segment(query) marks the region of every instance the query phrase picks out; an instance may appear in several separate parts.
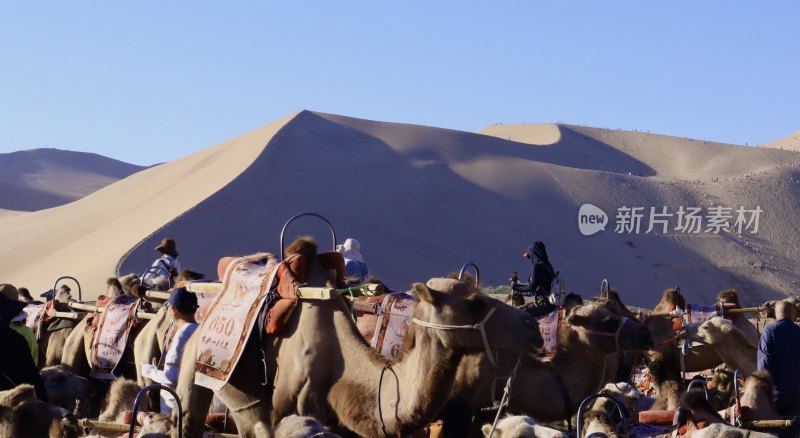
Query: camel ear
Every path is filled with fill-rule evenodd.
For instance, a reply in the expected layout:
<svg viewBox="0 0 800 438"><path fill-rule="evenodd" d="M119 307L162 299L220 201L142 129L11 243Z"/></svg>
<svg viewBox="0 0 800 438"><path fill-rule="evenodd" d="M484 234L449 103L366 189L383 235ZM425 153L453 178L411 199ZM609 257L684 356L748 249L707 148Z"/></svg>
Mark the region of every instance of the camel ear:
<svg viewBox="0 0 800 438"><path fill-rule="evenodd" d="M442 293L430 289L424 284L420 283L416 283L412 286L417 297L422 301L428 302L432 304L436 304L439 300L438 295Z"/></svg>
<svg viewBox="0 0 800 438"><path fill-rule="evenodd" d="M489 434L491 431L492 425L490 424L484 424L482 427L482 431L484 436L489 436Z"/></svg>
<svg viewBox="0 0 800 438"><path fill-rule="evenodd" d="M590 319L584 316L573 314L574 315L570 315L567 319L567 321L570 325L577 326L584 326L588 324L589 320Z"/></svg>

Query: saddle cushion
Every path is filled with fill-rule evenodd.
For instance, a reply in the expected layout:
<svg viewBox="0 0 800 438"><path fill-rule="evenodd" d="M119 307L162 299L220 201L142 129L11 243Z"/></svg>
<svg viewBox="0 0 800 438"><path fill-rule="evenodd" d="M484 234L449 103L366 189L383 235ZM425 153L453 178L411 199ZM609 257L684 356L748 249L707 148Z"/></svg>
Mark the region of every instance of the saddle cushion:
<svg viewBox="0 0 800 438"><path fill-rule="evenodd" d="M288 321L297 303L297 288L306 283L308 263L303 255L294 255L281 262L276 273L277 285L275 291L280 299L275 300L269 309L265 331L269 334L278 333ZM344 260L341 254L336 252L329 252L317 255L317 260L324 270L330 272L335 272L335 287L342 287L344 283Z"/></svg>

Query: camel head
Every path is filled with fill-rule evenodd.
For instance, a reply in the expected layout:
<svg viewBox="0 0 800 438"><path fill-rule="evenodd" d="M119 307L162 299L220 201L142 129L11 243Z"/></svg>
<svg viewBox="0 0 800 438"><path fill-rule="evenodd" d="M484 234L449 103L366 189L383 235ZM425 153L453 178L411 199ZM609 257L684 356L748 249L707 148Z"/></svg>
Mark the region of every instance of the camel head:
<svg viewBox="0 0 800 438"><path fill-rule="evenodd" d="M589 304L574 308L567 318L567 323L573 329L567 333L577 335L583 344L597 351L609 353L627 350L647 350L653 347L653 341L649 330L645 325L634 320L618 316L601 305Z"/></svg>
<svg viewBox="0 0 800 438"><path fill-rule="evenodd" d="M71 289L66 285L61 285L56 292L55 297L54 295L54 300L63 303L68 303L72 298L71 293Z"/></svg>
<svg viewBox="0 0 800 438"><path fill-rule="evenodd" d="M488 348L492 350L510 350L521 354L535 351L543 347L543 340L534 318L525 312L484 295L472 285L460 280L441 278L430 279L426 284L418 283L413 286L413 290L419 301L414 312L414 325L420 330L428 330L450 349L472 352L483 352Z"/></svg>
<svg viewBox="0 0 800 438"><path fill-rule="evenodd" d="M104 295L110 298L116 297L125 294L123 287L120 281L117 278L111 277L107 279L107 289Z"/></svg>
<svg viewBox="0 0 800 438"><path fill-rule="evenodd" d="M664 291L660 302L655 307L654 311L659 313L673 310L676 308L683 310L686 308L686 301L679 289L673 288L669 288Z"/></svg>
<svg viewBox="0 0 800 438"><path fill-rule="evenodd" d="M61 402L63 402L69 405L76 399L89 400L94 394L94 389L89 380L83 377L76 375L59 365L45 368L40 371L41 376L49 399L52 403L65 407Z"/></svg>
<svg viewBox="0 0 800 438"><path fill-rule="evenodd" d="M699 324L696 323L684 325L686 332L686 338L691 341L698 342L712 346L717 345L721 345L733 336L745 337L740 330L729 320L717 316Z"/></svg>

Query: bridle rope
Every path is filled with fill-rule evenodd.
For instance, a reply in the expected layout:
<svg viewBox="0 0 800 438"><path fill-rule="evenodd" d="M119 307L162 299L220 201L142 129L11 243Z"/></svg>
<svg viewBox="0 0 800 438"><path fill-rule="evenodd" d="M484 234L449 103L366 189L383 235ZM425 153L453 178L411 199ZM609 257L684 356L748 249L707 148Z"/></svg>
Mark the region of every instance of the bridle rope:
<svg viewBox="0 0 800 438"><path fill-rule="evenodd" d="M585 328L581 326L573 326L574 329L579 330L587 334L601 336L614 337L616 353L622 352L619 341L620 334L625 324L629 319L626 317L621 317L619 326L614 333L610 332L598 331Z"/></svg>
<svg viewBox="0 0 800 438"><path fill-rule="evenodd" d="M471 330L476 330L480 332L482 337L487 356L492 367L496 367L497 365L495 359L492 355L485 329L485 324L493 314L501 302L497 301L481 321L472 325L450 325L433 323L417 319L418 318L412 318L411 322L423 327L439 330L460 330L464 329Z"/></svg>

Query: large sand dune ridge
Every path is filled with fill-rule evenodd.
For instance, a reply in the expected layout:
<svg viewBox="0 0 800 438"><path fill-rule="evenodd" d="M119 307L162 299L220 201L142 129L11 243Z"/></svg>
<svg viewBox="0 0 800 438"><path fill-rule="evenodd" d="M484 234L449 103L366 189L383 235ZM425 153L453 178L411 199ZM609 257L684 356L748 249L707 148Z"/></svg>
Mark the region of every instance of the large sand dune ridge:
<svg viewBox="0 0 800 438"><path fill-rule="evenodd" d="M798 280L800 192L800 152L721 144L645 133L551 124L490 126L476 133L421 126L371 121L303 110L243 136L134 175L71 204L42 212L0 215L0 238L9 243L0 250L1 259L11 261L0 269L0 279L42 290L49 287L58 275L76 275L90 295L98 293L107 275L143 271L157 255L153 249L163 236L176 238L183 265L214 276L218 257L262 251L279 252L278 237L284 220L300 212L318 212L332 221L340 239L353 236L361 241L363 254L372 272L394 287L405 290L412 282L455 271L467 260L479 264L483 283L504 284L513 269L526 278L531 264L519 256L534 239L546 241L552 262L572 291L595 295L603 278L608 278L630 304L652 306L666 287L679 285L692 302L709 303L718 290L734 286L743 293L745 302L756 302L795 291ZM673 212L680 206L762 207L759 233L646 233L615 234L613 224L594 236L583 236L577 228L578 210L584 202L598 206L613 218L622 206L667 207ZM326 229L308 218L293 224L286 238L308 233L317 236L324 250L330 245Z"/></svg>

